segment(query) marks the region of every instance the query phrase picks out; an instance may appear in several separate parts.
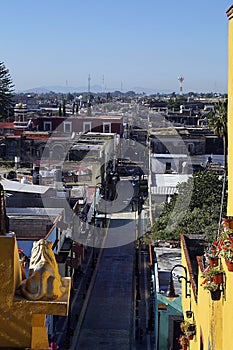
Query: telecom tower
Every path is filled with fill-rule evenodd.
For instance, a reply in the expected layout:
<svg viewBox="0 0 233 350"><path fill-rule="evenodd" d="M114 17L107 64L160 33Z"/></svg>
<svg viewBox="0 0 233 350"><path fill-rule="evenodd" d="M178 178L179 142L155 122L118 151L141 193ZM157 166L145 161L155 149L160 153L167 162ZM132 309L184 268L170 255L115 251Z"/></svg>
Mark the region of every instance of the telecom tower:
<svg viewBox="0 0 233 350"><path fill-rule="evenodd" d="M102 81L102 93L106 92L105 91L105 78L103 74Z"/></svg>
<svg viewBox="0 0 233 350"><path fill-rule="evenodd" d="M88 80L88 94L90 97L90 86L91 78L89 73Z"/></svg>
<svg viewBox="0 0 233 350"><path fill-rule="evenodd" d="M90 86L91 78L89 73L88 80L88 94L87 109L87 116L91 116L91 101L90 90Z"/></svg>
<svg viewBox="0 0 233 350"><path fill-rule="evenodd" d="M180 83L180 89L179 87L180 95L184 94L183 93L183 85L184 77L183 76L179 76L178 79Z"/></svg>

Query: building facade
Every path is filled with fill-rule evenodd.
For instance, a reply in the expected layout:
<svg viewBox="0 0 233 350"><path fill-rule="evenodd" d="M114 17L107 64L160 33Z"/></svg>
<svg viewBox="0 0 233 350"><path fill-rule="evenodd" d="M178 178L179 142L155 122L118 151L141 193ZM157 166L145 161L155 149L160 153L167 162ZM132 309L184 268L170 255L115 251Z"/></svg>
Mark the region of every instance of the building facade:
<svg viewBox="0 0 233 350"><path fill-rule="evenodd" d="M230 349L233 343L231 329L233 321L233 315L232 311L233 303L233 296L232 292L233 282L233 269L229 266L229 262L233 261L233 251L231 242L233 207L233 141L231 137L233 126L233 4L227 11L227 16L229 21L228 30L228 105L228 194L227 217L222 223L216 242L213 242L211 250L207 251L207 245L199 235L195 237L186 235L181 237L182 258L182 264L187 272L186 276L183 275L182 284L182 303L184 319L186 325L192 324L194 329L193 334L189 340L187 329L185 331L181 324L180 338L183 342L182 349L197 350L217 350ZM214 277L214 271L219 271L221 275L221 280L217 281ZM217 258L214 266L212 265L214 258Z"/></svg>

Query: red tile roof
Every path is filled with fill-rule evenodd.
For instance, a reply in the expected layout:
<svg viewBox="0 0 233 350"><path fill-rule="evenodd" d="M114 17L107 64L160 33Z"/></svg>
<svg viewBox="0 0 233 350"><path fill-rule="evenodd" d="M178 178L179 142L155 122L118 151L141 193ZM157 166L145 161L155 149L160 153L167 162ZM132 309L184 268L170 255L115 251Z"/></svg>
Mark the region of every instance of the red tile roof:
<svg viewBox="0 0 233 350"><path fill-rule="evenodd" d="M8 122L0 122L0 128L3 129L14 129L14 123Z"/></svg>

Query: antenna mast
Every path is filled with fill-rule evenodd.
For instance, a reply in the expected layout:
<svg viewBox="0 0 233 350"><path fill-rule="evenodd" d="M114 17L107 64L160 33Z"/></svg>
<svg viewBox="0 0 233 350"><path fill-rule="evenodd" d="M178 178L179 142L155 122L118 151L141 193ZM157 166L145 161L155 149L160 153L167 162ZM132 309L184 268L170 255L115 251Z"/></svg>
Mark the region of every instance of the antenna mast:
<svg viewBox="0 0 233 350"><path fill-rule="evenodd" d="M180 87L179 90L181 96L183 93L183 85L184 77L183 76L179 76L178 79L180 83Z"/></svg>
<svg viewBox="0 0 233 350"><path fill-rule="evenodd" d="M91 116L91 101L90 90L90 86L91 78L89 73L88 80L88 91L87 106L87 116Z"/></svg>
<svg viewBox="0 0 233 350"><path fill-rule="evenodd" d="M102 81L102 93L104 93L105 89L105 78L103 74Z"/></svg>
<svg viewBox="0 0 233 350"><path fill-rule="evenodd" d="M91 78L89 73L88 80L88 92L90 98L90 86Z"/></svg>

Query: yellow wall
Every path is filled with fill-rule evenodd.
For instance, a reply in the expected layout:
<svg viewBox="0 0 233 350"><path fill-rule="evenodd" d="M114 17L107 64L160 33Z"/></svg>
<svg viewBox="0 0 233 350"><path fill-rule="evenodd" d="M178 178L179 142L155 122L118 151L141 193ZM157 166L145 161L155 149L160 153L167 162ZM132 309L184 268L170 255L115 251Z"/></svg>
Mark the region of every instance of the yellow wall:
<svg viewBox="0 0 233 350"><path fill-rule="evenodd" d="M229 272L223 258L221 258L220 263L224 271L224 280L223 289L220 301L213 301L209 292L201 286L203 280L202 277L201 266L199 266L198 276L198 293L197 300L195 300L194 293L191 287L191 298L185 298L185 284L183 279L182 302L184 317L185 319L185 311L190 309L190 300L191 302L191 309L194 314L194 318L196 325L196 335L194 339L190 340L189 347L190 350L200 350L200 340L202 335L204 350L224 350L231 349L233 344L232 326L233 322L233 272ZM228 25L228 195L227 216L233 216L233 136L233 116L233 4L227 12L229 22ZM182 246L182 264L188 269L184 250ZM188 274L188 278L190 281L190 277Z"/></svg>
<svg viewBox="0 0 233 350"><path fill-rule="evenodd" d="M196 325L196 336L189 342L189 350L199 350L201 341L201 333L204 349L219 350L230 349L232 344L232 333L229 328L232 327L233 315L231 307L233 304L233 294L231 293L233 286L233 272L226 271L226 274L228 282L226 285L226 294L227 300L225 300L222 292L220 301L212 301L210 293L201 286L203 280L201 271L199 267L198 290L198 297L196 302L192 287L190 288L191 292L191 298L185 298L185 281L182 285L182 303L184 318L189 321L193 320ZM186 318L185 310L190 310L190 301L191 303L191 309L193 312L193 318L190 319ZM188 272L188 268L183 249L182 250L182 265L186 267ZM228 316L231 320L231 323L227 328L225 324ZM190 276L188 273L188 280L190 280Z"/></svg>
<svg viewBox="0 0 233 350"><path fill-rule="evenodd" d="M223 298L223 326L222 330L223 334L223 345L222 349L228 349L232 348L233 340L232 334L233 314L232 309L233 311L233 292L232 294L233 286L233 272L228 272L226 267L226 278L225 301ZM225 264L225 261L223 261L223 264Z"/></svg>
<svg viewBox="0 0 233 350"><path fill-rule="evenodd" d="M229 21L228 26L228 197L227 216L233 216L233 137L230 136L233 135L233 4L227 12L228 17Z"/></svg>

